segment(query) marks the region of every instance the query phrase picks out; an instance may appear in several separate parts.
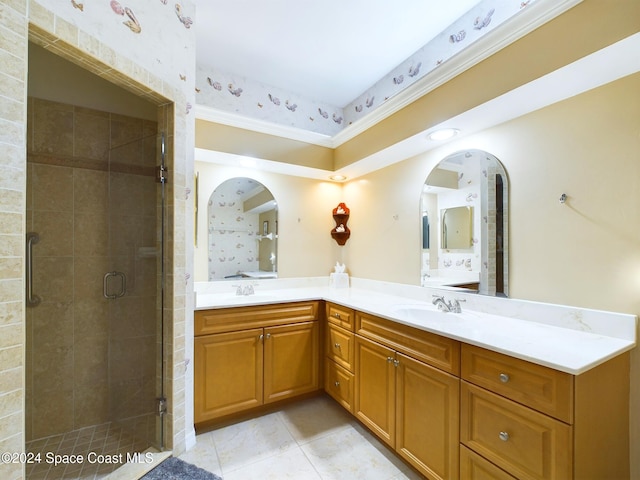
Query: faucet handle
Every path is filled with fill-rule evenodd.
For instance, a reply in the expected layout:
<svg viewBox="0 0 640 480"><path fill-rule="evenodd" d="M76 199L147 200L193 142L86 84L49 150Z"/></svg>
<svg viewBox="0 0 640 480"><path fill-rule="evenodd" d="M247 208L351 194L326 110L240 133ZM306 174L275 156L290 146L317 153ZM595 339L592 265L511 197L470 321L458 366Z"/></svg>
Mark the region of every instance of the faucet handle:
<svg viewBox="0 0 640 480"><path fill-rule="evenodd" d="M450 302L450 306L451 310L455 313L461 313L461 307L460 303L462 302L466 302L466 300L464 299L456 299L458 298L454 299Z"/></svg>

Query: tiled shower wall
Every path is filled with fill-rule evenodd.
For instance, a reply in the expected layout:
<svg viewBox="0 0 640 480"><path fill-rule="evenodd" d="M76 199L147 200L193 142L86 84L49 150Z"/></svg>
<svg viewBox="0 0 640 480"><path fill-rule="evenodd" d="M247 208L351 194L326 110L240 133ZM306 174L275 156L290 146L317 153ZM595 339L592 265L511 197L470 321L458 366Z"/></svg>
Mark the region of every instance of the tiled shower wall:
<svg viewBox="0 0 640 480"><path fill-rule="evenodd" d="M0 451L17 452L22 451L24 444L23 428L24 376L24 295L23 282L25 206L24 202L26 173L25 150L26 110L27 6L26 0L1 0L0 5L0 82L2 89L0 96L0 167L3 173L0 177ZM23 466L17 463L0 465L0 477L9 479L22 478Z"/></svg>
<svg viewBox="0 0 640 480"><path fill-rule="evenodd" d="M34 245L34 293L42 297L42 304L27 310L26 405L26 441L115 420L129 419L141 429L155 427L153 399L157 396L157 319L160 306L156 297L158 250L157 220L158 200L155 178L157 123L39 99L30 99L28 103L28 139L27 230L40 234L40 241ZM111 271L125 272L127 280L126 296L108 301L103 295L103 275ZM149 421L133 421L147 413ZM137 432L146 439L151 432Z"/></svg>

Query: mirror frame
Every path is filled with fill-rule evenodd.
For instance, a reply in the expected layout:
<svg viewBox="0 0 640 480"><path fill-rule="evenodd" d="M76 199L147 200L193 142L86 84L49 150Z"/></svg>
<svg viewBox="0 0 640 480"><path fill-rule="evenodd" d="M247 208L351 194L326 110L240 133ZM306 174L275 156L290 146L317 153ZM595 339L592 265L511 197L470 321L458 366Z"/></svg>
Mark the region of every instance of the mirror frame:
<svg viewBox="0 0 640 480"><path fill-rule="evenodd" d="M480 267L477 293L484 295L508 297L509 285L509 181L506 170L497 157L483 150L469 149L454 152L448 155L432 168L424 182L425 185L430 174L444 162L456 159L477 157L481 161L479 182L480 194L475 215L480 215L480 230L472 229L472 235L480 236L478 240L474 237L474 242L478 241L480 246ZM424 189L420 195L420 244L421 286L451 286L468 284L473 282L458 282L453 285L445 280L439 283L440 280L426 281L429 276L426 272L423 262L424 240L424 217L428 215L424 205ZM430 225L437 225L441 228L441 209L437 206L438 218L437 222L429 218ZM438 248L438 256L442 250L442 235L437 235L439 245L431 245L431 249ZM472 291L465 288L466 293ZM468 182L473 179L464 179Z"/></svg>

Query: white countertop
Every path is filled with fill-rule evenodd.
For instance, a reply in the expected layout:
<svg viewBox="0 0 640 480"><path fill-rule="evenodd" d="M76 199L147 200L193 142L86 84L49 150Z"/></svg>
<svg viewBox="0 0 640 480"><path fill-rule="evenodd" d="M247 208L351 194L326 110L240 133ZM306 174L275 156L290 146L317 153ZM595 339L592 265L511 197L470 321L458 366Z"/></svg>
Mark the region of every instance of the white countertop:
<svg viewBox="0 0 640 480"><path fill-rule="evenodd" d="M270 285L266 282L255 286L255 295L237 296L231 286L222 290L219 284L204 283L196 286L196 310L314 300L325 300L394 321L565 372L578 375L636 346L636 316L632 315L509 299L500 299L465 293L362 280L352 279L352 288L332 289L321 281L284 282ZM461 314L439 312L430 301L433 293L444 295L446 299L458 298L464 301Z"/></svg>

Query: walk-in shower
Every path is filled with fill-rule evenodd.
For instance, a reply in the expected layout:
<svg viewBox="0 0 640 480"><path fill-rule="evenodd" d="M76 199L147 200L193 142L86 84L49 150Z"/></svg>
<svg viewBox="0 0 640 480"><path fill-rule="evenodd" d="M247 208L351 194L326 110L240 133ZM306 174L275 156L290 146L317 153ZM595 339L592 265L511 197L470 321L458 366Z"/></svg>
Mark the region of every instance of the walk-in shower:
<svg viewBox="0 0 640 480"><path fill-rule="evenodd" d="M164 184L156 175L164 156L163 139L154 120L31 97L28 101L28 145L26 250L27 328L26 372L26 451L62 454L125 454L163 448L164 399L163 326L163 227L165 223ZM27 478L93 478L107 473L120 465L101 463L63 464L57 469L46 462L27 466Z"/></svg>

